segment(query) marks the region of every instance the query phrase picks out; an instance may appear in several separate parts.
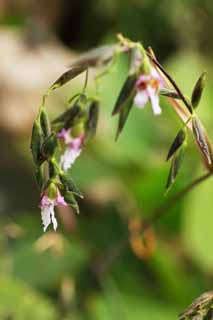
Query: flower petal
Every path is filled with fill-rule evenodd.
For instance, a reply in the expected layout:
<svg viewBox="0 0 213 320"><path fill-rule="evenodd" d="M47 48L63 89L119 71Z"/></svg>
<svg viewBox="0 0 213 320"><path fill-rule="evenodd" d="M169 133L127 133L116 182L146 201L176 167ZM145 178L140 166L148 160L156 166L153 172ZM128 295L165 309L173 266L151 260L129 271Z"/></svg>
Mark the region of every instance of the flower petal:
<svg viewBox="0 0 213 320"><path fill-rule="evenodd" d="M156 93L156 89L155 91L151 86L148 86L147 88L147 92L148 91L152 106L153 112L156 116L157 115L161 114L161 110L162 111L159 104L159 96L157 91Z"/></svg>
<svg viewBox="0 0 213 320"><path fill-rule="evenodd" d="M148 101L149 96L148 95L146 91L145 90L141 91L143 90L139 91L136 95L134 99L134 102L135 106L139 108L143 108Z"/></svg>
<svg viewBox="0 0 213 320"><path fill-rule="evenodd" d="M42 208L41 211L41 215L43 226L43 227L44 233L51 222L52 218L51 220L52 211L54 211L54 204L47 206Z"/></svg>
<svg viewBox="0 0 213 320"><path fill-rule="evenodd" d="M64 153L61 157L60 161L60 165L64 171L66 171L72 166L76 159L80 154L81 153L81 149L79 149L75 150L69 147L68 147Z"/></svg>

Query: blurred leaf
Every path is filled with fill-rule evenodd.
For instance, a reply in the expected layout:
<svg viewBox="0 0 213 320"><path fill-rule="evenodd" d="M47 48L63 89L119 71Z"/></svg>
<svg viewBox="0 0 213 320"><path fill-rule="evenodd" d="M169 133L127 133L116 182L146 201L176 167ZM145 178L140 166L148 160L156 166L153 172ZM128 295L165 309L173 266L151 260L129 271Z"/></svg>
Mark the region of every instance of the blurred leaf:
<svg viewBox="0 0 213 320"><path fill-rule="evenodd" d="M2 320L4 319L25 320L23 319L40 320L54 320L58 319L58 315L55 307L44 295L38 294L35 290L28 288L25 284L18 280L14 278L1 275L0 280L1 285L0 286L0 317Z"/></svg>

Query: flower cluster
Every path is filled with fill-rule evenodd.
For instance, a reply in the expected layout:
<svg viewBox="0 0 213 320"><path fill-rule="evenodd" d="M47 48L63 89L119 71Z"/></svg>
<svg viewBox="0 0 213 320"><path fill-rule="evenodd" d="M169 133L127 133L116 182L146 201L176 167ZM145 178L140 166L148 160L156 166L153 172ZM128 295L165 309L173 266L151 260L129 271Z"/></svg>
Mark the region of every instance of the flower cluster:
<svg viewBox="0 0 213 320"><path fill-rule="evenodd" d="M168 152L167 160L172 160L167 185L168 189L173 183L178 173L186 145L186 127L189 122L192 129L198 146L208 166L212 171L213 163L212 149L206 133L194 110L199 104L205 82L205 72L199 78L194 88L190 101L186 98L177 85L158 62L150 48L147 52L142 45L118 35L119 43L114 46L108 46L94 50L84 55L56 80L43 97L42 104L32 130L31 148L35 166L36 178L41 192L40 209L45 232L51 221L55 231L57 226L54 209L57 206L71 206L78 211L78 204L75 197L83 197L70 176L70 170L87 142L96 132L99 113L99 107L98 90L90 97L86 91L89 67L102 67L112 61L115 56L122 53L130 55L130 62L127 77L116 100L112 115L118 115L118 124L116 138L121 134L133 106L142 109L150 102L155 116L162 112L159 96L163 95L170 98L173 107L178 106L176 111L184 122L183 126L179 131ZM62 86L76 77L86 71L85 83L82 92L76 94L68 100L69 108L51 122L45 109L46 99L52 91ZM187 110L185 110L178 104L177 99L181 99ZM168 86L168 82L173 85L173 90ZM102 75L108 73L102 71Z"/></svg>

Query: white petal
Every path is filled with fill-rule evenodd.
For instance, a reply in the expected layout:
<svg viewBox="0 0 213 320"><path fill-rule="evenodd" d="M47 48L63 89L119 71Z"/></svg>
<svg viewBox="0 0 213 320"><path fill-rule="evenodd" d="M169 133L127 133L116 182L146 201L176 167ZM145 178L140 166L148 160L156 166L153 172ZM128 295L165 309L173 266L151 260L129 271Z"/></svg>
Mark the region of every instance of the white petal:
<svg viewBox="0 0 213 320"><path fill-rule="evenodd" d="M149 96L151 101L153 112L156 116L157 115L161 114L161 110L162 111L159 104L159 97L158 93L149 86L148 85L147 91L149 92Z"/></svg>
<svg viewBox="0 0 213 320"><path fill-rule="evenodd" d="M51 225L51 210L53 209L54 205L50 205L52 206L43 207L45 208L41 209L41 217L42 219L44 233L46 230L49 225L50 223Z"/></svg>
<svg viewBox="0 0 213 320"><path fill-rule="evenodd" d="M137 106L135 107L142 108L143 108L148 101L148 96L146 92L147 91L142 90L144 91L139 91L136 95L134 99L134 104Z"/></svg>
<svg viewBox="0 0 213 320"><path fill-rule="evenodd" d="M51 218L53 225L54 230L56 231L58 224L55 216L54 207L53 207L51 211Z"/></svg>
<svg viewBox="0 0 213 320"><path fill-rule="evenodd" d="M76 159L80 154L81 153L81 149L77 150L72 150L74 149L67 148L67 149L63 155L61 157L60 162L60 166L64 169L62 170L66 171L72 166Z"/></svg>

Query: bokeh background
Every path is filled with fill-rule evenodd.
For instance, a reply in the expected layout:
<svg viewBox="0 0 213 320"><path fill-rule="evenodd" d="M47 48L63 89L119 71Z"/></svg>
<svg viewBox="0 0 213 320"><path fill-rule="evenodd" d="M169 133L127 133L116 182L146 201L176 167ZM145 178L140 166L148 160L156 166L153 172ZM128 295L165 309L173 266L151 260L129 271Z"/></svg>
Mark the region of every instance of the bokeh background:
<svg viewBox="0 0 213 320"><path fill-rule="evenodd" d="M96 138L89 143L72 169L72 175L86 197L80 203L80 215L76 216L72 210L62 210L58 212L59 227L56 233L50 230L43 235L38 206L39 195L33 175L33 166L29 148L30 132L43 93L48 87L82 52L103 44L114 43L116 33L120 32L134 40L140 41L146 46L151 45L160 61L177 81L185 93L190 95L193 85L203 70L208 72L208 80L198 112L213 138L212 115L213 87L213 0L191 0L187 1L173 0L86 0L0 0L0 215L0 319L36 319L97 320L132 319L167 320L177 319L177 315L201 293L213 288L213 185L210 179L182 200L160 220L143 239L140 235L140 228L144 218L149 216L154 208L167 200L164 194L169 165L165 160L167 150L180 125L179 120L164 98L161 102L163 113L158 117L153 117L150 106L143 110L133 109L123 133L118 142L114 142L117 119L111 118L112 108L127 71L127 61L121 58L111 73L105 77L101 84L101 117ZM168 197L179 190L204 171L192 136L181 172ZM82 86L83 77L78 78L49 97L47 109L52 117L65 108L66 99Z"/></svg>

